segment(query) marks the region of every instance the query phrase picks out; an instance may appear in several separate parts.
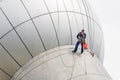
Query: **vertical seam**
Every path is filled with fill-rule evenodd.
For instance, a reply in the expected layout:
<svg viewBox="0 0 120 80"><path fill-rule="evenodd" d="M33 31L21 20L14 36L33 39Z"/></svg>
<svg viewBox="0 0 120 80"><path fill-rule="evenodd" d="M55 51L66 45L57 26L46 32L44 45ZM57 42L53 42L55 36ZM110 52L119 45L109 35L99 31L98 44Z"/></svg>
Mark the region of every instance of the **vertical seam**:
<svg viewBox="0 0 120 80"><path fill-rule="evenodd" d="M43 0L44 3L48 11L49 15L50 18L53 25L54 30L55 32L56 38L58 42L58 47L60 45L57 32L55 26L54 22L51 15L50 11L45 1L46 0Z"/></svg>
<svg viewBox="0 0 120 80"><path fill-rule="evenodd" d="M46 51L46 48L43 41L39 32L31 16L24 3L22 0L20 0L22 4L30 18L30 19L32 22L38 35L40 40L41 40L43 46L45 51Z"/></svg>
<svg viewBox="0 0 120 80"><path fill-rule="evenodd" d="M19 38L20 40L23 44L26 49L32 58L33 58L33 57L30 51L27 47L26 45L16 30L13 25L10 21L9 19L2 9L1 7L1 10L5 17L8 21L15 32Z"/></svg>

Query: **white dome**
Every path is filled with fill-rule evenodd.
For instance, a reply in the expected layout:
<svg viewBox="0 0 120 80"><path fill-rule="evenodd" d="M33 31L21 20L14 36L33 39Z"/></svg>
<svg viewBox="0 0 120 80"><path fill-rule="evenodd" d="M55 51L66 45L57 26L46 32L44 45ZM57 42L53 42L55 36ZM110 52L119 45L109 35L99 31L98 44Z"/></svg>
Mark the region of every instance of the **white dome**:
<svg viewBox="0 0 120 80"><path fill-rule="evenodd" d="M76 41L77 41L76 36L81 30L81 29L85 29L87 36L86 40L89 45L89 47L98 57L102 62L103 60L103 53L104 49L103 42L103 34L99 24L96 19L96 18L89 5L86 1L87 0L1 0L0 3L0 53L0 76L2 80L7 80L11 78L18 69L35 56L45 51L59 46L68 45L74 45Z"/></svg>
<svg viewBox="0 0 120 80"><path fill-rule="evenodd" d="M85 50L81 55L79 50L74 56L72 52L71 52L74 47L75 46L68 46L63 46L52 49L44 52L35 57L27 63L21 68L18 70L11 80L112 80L108 73L106 71L103 67L103 66L99 60L96 56L95 54L94 57L88 52Z"/></svg>

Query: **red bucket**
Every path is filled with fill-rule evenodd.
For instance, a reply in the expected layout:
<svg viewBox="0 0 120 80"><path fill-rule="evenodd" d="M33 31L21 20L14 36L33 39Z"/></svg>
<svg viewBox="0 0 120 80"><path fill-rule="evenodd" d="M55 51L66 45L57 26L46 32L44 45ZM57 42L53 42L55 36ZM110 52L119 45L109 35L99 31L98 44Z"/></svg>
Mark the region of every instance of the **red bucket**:
<svg viewBox="0 0 120 80"><path fill-rule="evenodd" d="M88 49L88 44L86 43L84 43L83 46L84 49Z"/></svg>

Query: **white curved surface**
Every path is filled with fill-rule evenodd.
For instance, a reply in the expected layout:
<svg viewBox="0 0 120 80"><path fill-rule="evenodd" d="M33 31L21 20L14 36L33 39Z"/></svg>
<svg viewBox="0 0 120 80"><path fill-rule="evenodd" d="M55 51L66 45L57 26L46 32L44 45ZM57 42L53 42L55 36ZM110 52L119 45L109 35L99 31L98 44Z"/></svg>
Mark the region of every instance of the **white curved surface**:
<svg viewBox="0 0 120 80"><path fill-rule="evenodd" d="M85 32L87 35L86 40L89 46L89 48L93 50L96 54L102 63L104 56L104 50L103 35L102 30L100 27L100 25L86 0L4 0L0 1L0 80L7 80L11 79L15 72L19 69L26 63L34 57L41 53L50 49L52 49L59 46L69 45L73 45L75 44L77 40L76 35L84 28ZM73 63L68 63L71 64Z"/></svg>
<svg viewBox="0 0 120 80"><path fill-rule="evenodd" d="M31 60L27 63L16 73L12 79L13 80L112 80L110 76L108 74L99 60L96 55L93 58L90 53L86 51L81 55L79 50L76 54L73 54L71 51L73 50L73 46L61 46L63 47L58 47L47 51L43 53L42 53Z"/></svg>

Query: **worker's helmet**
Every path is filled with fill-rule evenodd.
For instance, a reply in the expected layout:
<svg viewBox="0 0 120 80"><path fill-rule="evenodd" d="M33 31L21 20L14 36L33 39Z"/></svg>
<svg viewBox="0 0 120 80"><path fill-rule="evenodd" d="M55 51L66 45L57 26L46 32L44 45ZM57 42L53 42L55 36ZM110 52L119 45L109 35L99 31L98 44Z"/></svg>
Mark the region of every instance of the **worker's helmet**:
<svg viewBox="0 0 120 80"><path fill-rule="evenodd" d="M84 32L84 29L80 30L83 32Z"/></svg>

